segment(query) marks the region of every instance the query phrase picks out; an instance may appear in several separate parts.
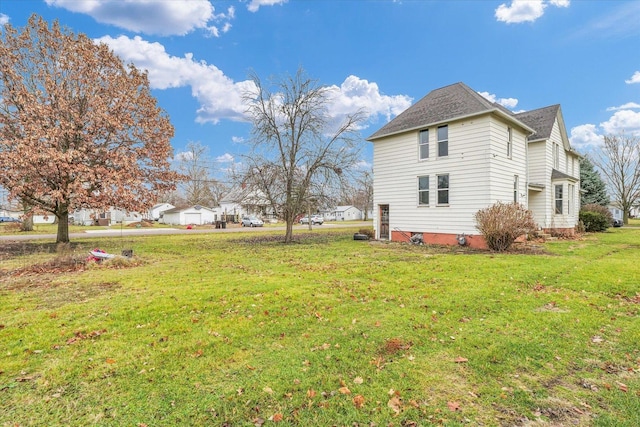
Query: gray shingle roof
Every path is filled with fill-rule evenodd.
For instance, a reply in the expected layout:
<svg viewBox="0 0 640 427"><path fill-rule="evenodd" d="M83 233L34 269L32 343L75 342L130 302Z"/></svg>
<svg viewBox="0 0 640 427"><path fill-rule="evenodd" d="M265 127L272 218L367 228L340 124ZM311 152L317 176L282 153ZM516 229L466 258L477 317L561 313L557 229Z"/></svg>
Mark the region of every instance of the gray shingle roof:
<svg viewBox="0 0 640 427"><path fill-rule="evenodd" d="M489 101L463 83L459 82L442 88L436 89L432 91L416 103L400 114L368 138L370 140L401 132L451 120L455 118L473 115L500 109L497 105Z"/></svg>
<svg viewBox="0 0 640 427"><path fill-rule="evenodd" d="M552 129L557 116L560 105L556 104L551 106L516 114L515 117L535 130L536 132L528 137L528 141L532 141L546 139L550 138Z"/></svg>

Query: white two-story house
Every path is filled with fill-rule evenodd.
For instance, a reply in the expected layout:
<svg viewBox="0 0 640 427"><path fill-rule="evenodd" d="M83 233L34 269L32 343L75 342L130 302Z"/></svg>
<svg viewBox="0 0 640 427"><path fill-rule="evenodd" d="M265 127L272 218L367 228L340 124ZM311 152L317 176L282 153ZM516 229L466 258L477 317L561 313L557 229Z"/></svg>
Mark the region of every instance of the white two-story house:
<svg viewBox="0 0 640 427"><path fill-rule="evenodd" d="M432 91L368 138L373 144L374 162L374 225L377 239L402 241L419 232L426 243L457 244L464 235L466 243L474 247L486 247L484 240L477 230L474 216L477 211L499 202L516 202L531 210L540 229L546 231L571 234L578 220L579 200L579 156L570 146L559 105L516 114L486 99L463 83L458 83Z"/></svg>

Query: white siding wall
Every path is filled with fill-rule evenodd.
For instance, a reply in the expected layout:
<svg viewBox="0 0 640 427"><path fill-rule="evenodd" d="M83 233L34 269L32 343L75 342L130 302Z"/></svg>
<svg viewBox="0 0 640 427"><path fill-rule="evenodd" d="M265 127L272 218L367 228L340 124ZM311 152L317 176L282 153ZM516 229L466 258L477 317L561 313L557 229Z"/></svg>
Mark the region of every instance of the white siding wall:
<svg viewBox="0 0 640 427"><path fill-rule="evenodd" d="M575 155L565 149L562 132L556 119L549 139L545 141L540 141L529 143L529 182L535 184L543 184L546 188L541 192L532 192L529 207L533 211L535 219L539 226L545 228L572 228L577 224L579 208L579 182L573 183L574 193L572 198L569 194L569 186L567 181L550 181L553 168L572 177L579 178L579 164ZM563 184L563 193L564 203L562 216L555 214L555 185ZM555 145L559 146L558 168L555 168ZM573 199L573 207L569 210L569 203Z"/></svg>
<svg viewBox="0 0 640 427"><path fill-rule="evenodd" d="M525 193L526 177L526 150L524 133L515 127L513 133L513 155L510 160L506 155L507 124L490 115L449 123L448 135L449 139L448 156L437 158L437 127L430 128L430 159L419 161L418 156L419 131L409 132L374 141L374 213L378 214L378 205L389 204L390 231L396 230L459 234L478 234L473 216L477 211L499 201L509 202L513 200L513 185L514 175L520 176L521 193ZM449 174L449 206L437 206L437 178L438 174ZM430 180L430 206L418 206L418 176L428 175ZM378 218L374 222L377 229Z"/></svg>

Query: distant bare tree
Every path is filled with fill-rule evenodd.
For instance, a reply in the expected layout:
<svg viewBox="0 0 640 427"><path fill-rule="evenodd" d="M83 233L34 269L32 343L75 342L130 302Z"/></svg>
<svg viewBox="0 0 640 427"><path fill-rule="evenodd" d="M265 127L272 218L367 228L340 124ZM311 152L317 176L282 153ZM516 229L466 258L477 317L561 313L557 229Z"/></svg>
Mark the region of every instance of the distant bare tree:
<svg viewBox="0 0 640 427"><path fill-rule="evenodd" d="M628 224L629 214L632 208L640 202L640 136L621 134L604 136L604 143L601 149L593 158L593 162L602 172L608 185L613 200L623 212L624 223Z"/></svg>
<svg viewBox="0 0 640 427"><path fill-rule="evenodd" d="M211 207L218 205L220 194L224 192L223 185L212 176L213 168L213 162L207 155L207 148L198 142L190 142L187 146L187 151L180 156L178 168L179 172L186 177L185 181L179 186L181 199L188 205L199 205Z"/></svg>
<svg viewBox="0 0 640 427"><path fill-rule="evenodd" d="M365 169L357 172L352 182L348 184L344 191L345 194L344 199L347 205L351 205L356 207L364 213L364 219L368 221L368 213L373 201L373 177L371 169Z"/></svg>
<svg viewBox="0 0 640 427"><path fill-rule="evenodd" d="M310 197L317 197L315 193L333 181L339 181L341 177L358 159L360 139L357 130L357 125L364 118L361 111L346 115L341 123L337 123L328 115L329 89L306 76L301 68L295 75L276 79L272 84L274 91L265 86L257 75L251 75L255 87L243 95L248 107L247 112L253 124L252 152L245 156L247 177L252 177L252 184L262 191L275 209L279 211L286 224L285 242L292 242L293 226L296 216L306 210Z"/></svg>

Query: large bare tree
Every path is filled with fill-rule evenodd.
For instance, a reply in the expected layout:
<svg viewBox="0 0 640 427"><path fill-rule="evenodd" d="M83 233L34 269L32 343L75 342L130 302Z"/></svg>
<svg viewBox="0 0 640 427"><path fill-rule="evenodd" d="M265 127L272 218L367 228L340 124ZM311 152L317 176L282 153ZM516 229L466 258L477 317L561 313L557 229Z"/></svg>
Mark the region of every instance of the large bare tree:
<svg viewBox="0 0 640 427"><path fill-rule="evenodd" d="M105 44L97 45L83 33L76 35L54 22L51 26L41 18L33 15L21 31L5 24L0 40L0 185L8 189L10 198L18 198L31 208L31 213L38 211L54 215L58 222L57 242L69 242L68 223L69 213L80 208L104 209L112 206L131 211L141 211L152 205L158 193L173 189L179 174L170 170L172 126L168 117L158 106L150 91L147 75L131 65L126 66Z"/></svg>
<svg viewBox="0 0 640 427"><path fill-rule="evenodd" d="M337 119L329 114L330 90L307 76L303 69L299 69L295 75L276 78L268 88L255 73L251 77L255 86L254 90L245 93L244 99L248 104L248 114L253 124L252 152L244 157L247 164L247 176L255 187L262 192L286 223L285 242L291 242L293 237L293 225L297 215L304 212L311 199L317 199L332 181L339 181L358 159L361 141L356 128L364 116L362 111L357 111Z"/></svg>
<svg viewBox="0 0 640 427"><path fill-rule="evenodd" d="M628 224L630 210L640 202L640 136L622 133L617 135L605 135L603 141L603 146L593 157L593 161L603 174L613 200L623 212L624 223Z"/></svg>

